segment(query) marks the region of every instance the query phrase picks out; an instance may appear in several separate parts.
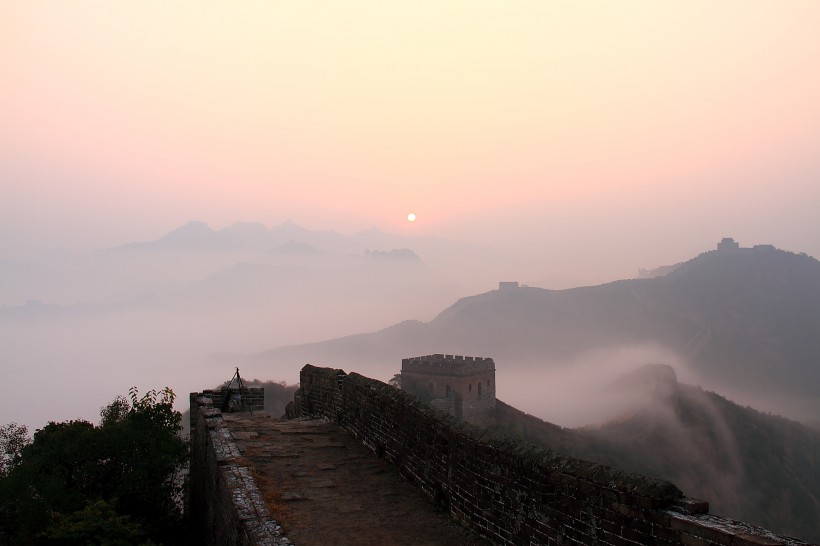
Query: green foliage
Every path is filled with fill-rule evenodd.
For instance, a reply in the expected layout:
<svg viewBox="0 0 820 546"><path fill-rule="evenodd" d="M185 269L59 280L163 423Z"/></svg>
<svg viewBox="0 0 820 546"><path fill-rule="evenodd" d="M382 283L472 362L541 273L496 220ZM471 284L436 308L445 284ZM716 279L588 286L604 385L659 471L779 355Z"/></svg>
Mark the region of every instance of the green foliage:
<svg viewBox="0 0 820 546"><path fill-rule="evenodd" d="M394 375L388 382L388 384L396 388L401 389L402 379L402 377L400 373L396 374L394 374Z"/></svg>
<svg viewBox="0 0 820 546"><path fill-rule="evenodd" d="M179 436L181 415L173 409L174 393L168 388L158 392L153 390L140 397L137 389L130 389L129 399L119 396L101 410L101 423L97 427L85 421L52 422L36 432L32 441L21 449L8 473L0 477L0 544L139 544L149 540L171 544L181 542L182 532L181 498L182 492L181 472L187 462L188 444Z"/></svg>
<svg viewBox="0 0 820 546"><path fill-rule="evenodd" d="M265 381L256 379L250 380L243 380L243 387L263 387L265 400L264 406L265 410L275 417L283 415L288 402L293 401L293 396L299 385L290 385L283 381ZM225 387L230 382L226 381L216 388Z"/></svg>
<svg viewBox="0 0 820 546"><path fill-rule="evenodd" d="M261 382L254 379L254 384L259 384L263 386L265 395L265 410L275 417L284 415L286 405L292 400L298 385L290 385L283 381L269 381Z"/></svg>
<svg viewBox="0 0 820 546"><path fill-rule="evenodd" d="M67 546L79 544L98 544L102 546L130 546L134 545L149 546L155 543L145 538L145 532L139 524L133 522L130 517L118 514L114 508L105 501L101 500L89 504L81 510L65 515L59 513L55 515L51 525L44 531L42 538L50 544L57 546L63 545Z"/></svg>
<svg viewBox="0 0 820 546"><path fill-rule="evenodd" d="M20 453L25 445L29 443L28 432L27 427L13 423L0 426L0 477L5 476L16 463L19 459Z"/></svg>
<svg viewBox="0 0 820 546"><path fill-rule="evenodd" d="M118 395L112 402L100 409L100 418L101 416L100 426L104 426L124 420L129 412L131 407L128 401L125 397Z"/></svg>

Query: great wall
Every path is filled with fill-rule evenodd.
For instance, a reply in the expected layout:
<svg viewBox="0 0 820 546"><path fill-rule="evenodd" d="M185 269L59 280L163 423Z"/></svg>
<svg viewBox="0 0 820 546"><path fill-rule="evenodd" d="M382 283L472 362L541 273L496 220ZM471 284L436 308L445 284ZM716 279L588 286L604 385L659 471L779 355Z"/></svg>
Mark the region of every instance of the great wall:
<svg viewBox="0 0 820 546"><path fill-rule="evenodd" d="M293 460L312 451L340 455L347 442L364 445L371 458L389 466L400 481L421 490L429 502L461 524L468 534L465 544L528 545L532 544L637 545L644 544L706 546L804 545L809 543L708 513L708 502L688 498L672 483L569 457L504 436L498 435L456 417L457 412L481 424L480 408L495 406L493 360L432 354L402 361L402 377L411 392L427 391L427 403L415 395L359 374L307 365L300 372L300 387L287 411L290 420L274 425L284 434L274 441L263 430L278 421L262 415L261 389L242 391L246 409L257 412L257 420L237 419L218 410L229 393L211 390L191 394L192 452L189 507L201 544L273 545L302 543L296 536L288 536L273 514L278 508L316 496L341 499L339 492L330 497L324 492L344 485L326 472L318 479L306 472L291 472L310 480L308 493L276 490L283 485L264 473L266 461ZM356 537L345 537L345 527L336 530L337 543L386 544L382 536L366 540L367 529L355 528ZM301 435L315 444L299 448L276 446ZM415 524L434 534L447 523ZM418 538L405 543L453 544L455 539L432 542ZM337 470L332 458L318 465L319 469ZM338 511L354 510L337 499ZM447 360L457 368L452 374L447 371ZM351 517L370 511L360 506ZM434 374L446 378L445 384L435 382ZM390 492L364 491L373 497ZM328 441L322 434L342 434Z"/></svg>

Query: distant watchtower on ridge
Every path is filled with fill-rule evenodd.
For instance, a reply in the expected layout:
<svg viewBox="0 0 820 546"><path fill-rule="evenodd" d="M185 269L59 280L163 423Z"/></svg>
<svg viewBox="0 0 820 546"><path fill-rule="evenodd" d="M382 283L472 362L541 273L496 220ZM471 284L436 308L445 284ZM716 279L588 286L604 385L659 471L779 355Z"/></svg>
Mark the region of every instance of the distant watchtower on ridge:
<svg viewBox="0 0 820 546"><path fill-rule="evenodd" d="M480 423L495 409L495 365L492 358L475 357L456 355L435 354L402 359L401 380L402 389L439 409L471 423Z"/></svg>
<svg viewBox="0 0 820 546"><path fill-rule="evenodd" d="M725 237L717 245L717 250L721 252L734 251L740 249L739 244L733 238Z"/></svg>

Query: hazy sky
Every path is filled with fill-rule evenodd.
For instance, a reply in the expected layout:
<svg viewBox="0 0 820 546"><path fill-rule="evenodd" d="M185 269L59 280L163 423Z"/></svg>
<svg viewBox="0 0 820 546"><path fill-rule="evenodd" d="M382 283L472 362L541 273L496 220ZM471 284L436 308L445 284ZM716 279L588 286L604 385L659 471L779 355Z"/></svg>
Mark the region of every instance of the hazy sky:
<svg viewBox="0 0 820 546"><path fill-rule="evenodd" d="M539 257L587 267L649 267L687 258L729 235L745 244L768 243L820 257L820 2L738 0L670 2L480 1L393 2L349 0L343 2L59 1L0 1L0 259L20 260L53 248L84 250L158 237L194 218L220 228L239 220L275 225L290 219L308 228L352 232L376 225L385 231L430 233L480 243L527 243ZM411 210L419 216L412 226L404 219Z"/></svg>

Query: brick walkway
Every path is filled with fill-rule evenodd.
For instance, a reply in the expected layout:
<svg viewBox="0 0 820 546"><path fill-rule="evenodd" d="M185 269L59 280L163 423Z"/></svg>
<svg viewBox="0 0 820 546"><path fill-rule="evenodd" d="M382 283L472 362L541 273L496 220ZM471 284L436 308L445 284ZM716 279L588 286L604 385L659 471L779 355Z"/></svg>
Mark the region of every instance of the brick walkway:
<svg viewBox="0 0 820 546"><path fill-rule="evenodd" d="M360 444L357 439L330 423L319 420L277 420L262 414L243 414L225 414L225 421L240 450L240 463L248 466L272 515L284 529L289 539L298 546L363 545L486 545L455 522L448 513L439 509L411 483L401 478L395 469Z"/></svg>

